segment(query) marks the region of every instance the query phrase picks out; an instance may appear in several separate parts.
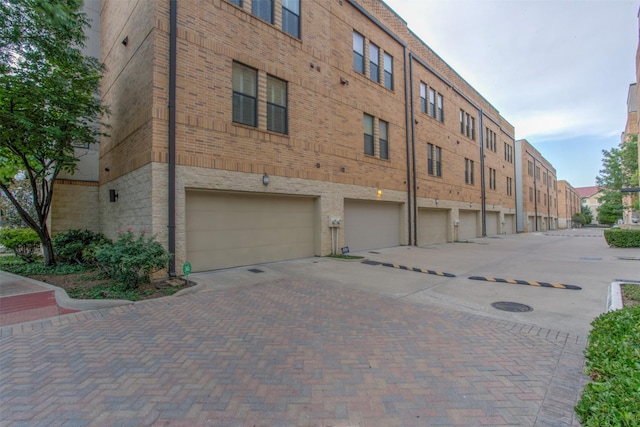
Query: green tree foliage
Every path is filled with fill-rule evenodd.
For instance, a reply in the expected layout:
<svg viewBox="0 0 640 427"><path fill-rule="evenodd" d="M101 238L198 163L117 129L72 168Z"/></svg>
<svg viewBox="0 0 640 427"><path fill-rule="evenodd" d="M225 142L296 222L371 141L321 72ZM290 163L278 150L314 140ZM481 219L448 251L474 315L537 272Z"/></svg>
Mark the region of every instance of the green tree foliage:
<svg viewBox="0 0 640 427"><path fill-rule="evenodd" d="M584 217L585 221L584 224L591 224L593 221L593 213L591 209L586 205L581 205L581 212L580 212Z"/></svg>
<svg viewBox="0 0 640 427"><path fill-rule="evenodd" d="M586 224L586 217L581 213L575 213L572 217L572 222L575 224L583 225Z"/></svg>
<svg viewBox="0 0 640 427"><path fill-rule="evenodd" d="M84 56L81 49L85 40L84 28L88 25L86 15L81 12L82 0L1 0L0 5L0 113L0 189L13 205L24 222L37 233L42 243L45 265L54 265L55 261L50 235L46 222L52 201L55 179L62 170L73 174L77 162L73 146L95 142L100 132L100 118L106 111L99 98L99 85L102 67L97 59ZM21 171L30 187L34 213L22 204L17 194L15 177Z"/></svg>
<svg viewBox="0 0 640 427"><path fill-rule="evenodd" d="M623 194L619 191L625 187L638 187L638 137L634 134L621 143L618 148L613 148L610 150L603 150L603 158L602 163L603 167L600 171L600 175L596 178L596 182L602 193L600 200L600 206L598 210L598 222L605 224L612 224L622 217L625 206L623 206ZM634 204L637 205L637 195L634 196Z"/></svg>
<svg viewBox="0 0 640 427"><path fill-rule="evenodd" d="M38 235L32 229L26 228L5 228L0 231L0 244L11 250L19 257L27 263L32 263L38 254L40 247L40 243Z"/></svg>

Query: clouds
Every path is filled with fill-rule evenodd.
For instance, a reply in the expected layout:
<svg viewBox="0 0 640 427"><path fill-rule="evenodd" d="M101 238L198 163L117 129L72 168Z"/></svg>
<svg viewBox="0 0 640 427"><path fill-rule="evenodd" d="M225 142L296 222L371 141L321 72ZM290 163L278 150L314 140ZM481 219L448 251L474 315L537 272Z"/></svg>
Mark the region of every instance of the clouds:
<svg viewBox="0 0 640 427"><path fill-rule="evenodd" d="M638 40L638 1L620 0L474 0L386 0L387 4L406 20L410 28L480 93L491 102L516 129L516 138L525 138L532 142L575 141L580 137L605 140L615 147L626 122L626 103L629 84L635 81L635 57ZM600 149L595 154L600 159Z"/></svg>

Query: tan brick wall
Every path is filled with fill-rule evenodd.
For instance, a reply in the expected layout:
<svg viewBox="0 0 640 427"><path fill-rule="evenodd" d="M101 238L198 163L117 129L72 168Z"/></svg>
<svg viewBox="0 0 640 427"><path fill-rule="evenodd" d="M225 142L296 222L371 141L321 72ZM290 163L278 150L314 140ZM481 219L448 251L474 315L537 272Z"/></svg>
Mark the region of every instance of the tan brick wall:
<svg viewBox="0 0 640 427"><path fill-rule="evenodd" d="M558 183L558 218L559 228L566 228L572 224L572 218L574 214L581 212L581 198L575 189L565 180L560 180Z"/></svg>
<svg viewBox="0 0 640 427"><path fill-rule="evenodd" d="M522 165L522 175L521 179L523 199L523 212L533 216L537 213L538 218L537 229L535 222L531 224L531 229L527 228L527 216L525 216L525 232L550 230L558 228L558 207L557 181L555 168L526 140L519 140L516 142L522 146L520 161ZM529 163L533 166L532 175L529 174Z"/></svg>
<svg viewBox="0 0 640 427"><path fill-rule="evenodd" d="M52 236L62 231L74 229L86 229L97 232L101 232L98 210L98 184L95 182L90 182L73 180L57 180L54 187L54 192L50 212L50 231Z"/></svg>

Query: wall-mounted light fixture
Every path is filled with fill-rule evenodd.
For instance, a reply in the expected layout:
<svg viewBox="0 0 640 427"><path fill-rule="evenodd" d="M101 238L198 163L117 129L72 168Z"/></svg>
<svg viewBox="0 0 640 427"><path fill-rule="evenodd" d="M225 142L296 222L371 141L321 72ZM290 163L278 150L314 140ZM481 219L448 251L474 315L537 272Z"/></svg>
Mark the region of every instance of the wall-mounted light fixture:
<svg viewBox="0 0 640 427"><path fill-rule="evenodd" d="M110 189L109 192L109 201L112 202L116 202L118 198L118 194L115 189Z"/></svg>
<svg viewBox="0 0 640 427"><path fill-rule="evenodd" d="M267 173L264 173L262 177L262 182L265 186L269 184L269 177Z"/></svg>
<svg viewBox="0 0 640 427"><path fill-rule="evenodd" d="M439 199L437 198L435 198L435 204L438 205Z"/></svg>
<svg viewBox="0 0 640 427"><path fill-rule="evenodd" d="M381 199L383 193L382 189L378 189L377 192L377 199Z"/></svg>
<svg viewBox="0 0 640 427"><path fill-rule="evenodd" d="M126 36L122 41L121 43L125 46L127 46L129 42L128 36Z"/></svg>
<svg viewBox="0 0 640 427"><path fill-rule="evenodd" d="M349 81L345 78L344 77L340 77L340 83L345 86L348 86L349 85Z"/></svg>

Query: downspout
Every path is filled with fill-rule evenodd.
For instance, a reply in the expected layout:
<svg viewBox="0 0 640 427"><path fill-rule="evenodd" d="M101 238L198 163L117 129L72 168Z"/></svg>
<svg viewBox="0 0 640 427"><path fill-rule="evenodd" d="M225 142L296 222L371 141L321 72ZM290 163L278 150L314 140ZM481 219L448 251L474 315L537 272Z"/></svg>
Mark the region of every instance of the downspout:
<svg viewBox="0 0 640 427"><path fill-rule="evenodd" d="M171 255L169 263L169 277L176 277L175 261L176 219L175 192L176 152L176 91L177 57L177 0L170 0L170 41L169 64L169 131L168 146L169 150L168 157L168 243L168 249Z"/></svg>
<svg viewBox="0 0 640 427"><path fill-rule="evenodd" d="M406 120L411 122L407 124L407 178L409 205L409 245L411 245L413 239L413 245L417 245L417 197L416 193L417 189L415 153L415 120L413 101L414 103L413 84L413 54L409 52L409 85L410 101L406 102L406 89L405 92L405 108ZM406 68L406 46L405 49L405 88L407 87ZM415 222L414 232L413 237L411 231L412 229L412 215ZM413 204L411 202L411 189L413 189ZM410 104L411 112L410 117L408 110ZM408 133L409 129L411 130L411 139ZM413 180L411 178L413 174ZM413 211L411 210L413 205Z"/></svg>
<svg viewBox="0 0 640 427"><path fill-rule="evenodd" d="M536 165L536 161L537 161L536 157L533 157L533 166L534 188L534 204L535 220L534 218L535 226L535 231L539 231L538 228L538 216L537 195L537 182Z"/></svg>
<svg viewBox="0 0 640 427"><path fill-rule="evenodd" d="M550 225L551 220L550 213L551 210L550 205L551 200L550 187L550 172L547 168L547 208L548 206L547 230L551 230Z"/></svg>
<svg viewBox="0 0 640 427"><path fill-rule="evenodd" d="M478 128L480 147L480 151L481 183L481 205L482 237L486 237L486 195L485 172L485 166L484 143L484 138L483 119L484 115L482 110L478 109L479 117L479 130Z"/></svg>

